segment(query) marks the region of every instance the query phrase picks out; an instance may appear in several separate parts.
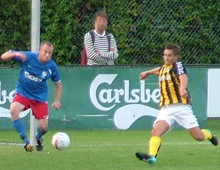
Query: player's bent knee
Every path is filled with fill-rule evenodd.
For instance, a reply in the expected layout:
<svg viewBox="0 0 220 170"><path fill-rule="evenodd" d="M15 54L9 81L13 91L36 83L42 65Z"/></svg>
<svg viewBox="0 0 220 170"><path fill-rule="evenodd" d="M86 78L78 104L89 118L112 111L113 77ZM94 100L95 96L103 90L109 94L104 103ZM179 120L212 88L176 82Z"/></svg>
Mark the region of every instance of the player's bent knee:
<svg viewBox="0 0 220 170"><path fill-rule="evenodd" d="M45 126L43 129L42 127L42 132L46 133L48 130L47 126L46 128Z"/></svg>
<svg viewBox="0 0 220 170"><path fill-rule="evenodd" d="M43 132L47 132L48 126L48 120L44 119L40 119L42 120L38 120L38 126L41 130Z"/></svg>
<svg viewBox="0 0 220 170"><path fill-rule="evenodd" d="M151 132L151 136L156 136L155 133L156 135L156 131L153 129Z"/></svg>
<svg viewBox="0 0 220 170"><path fill-rule="evenodd" d="M160 137L161 136L169 130L169 128L159 127L154 128L156 127L154 127L151 132L151 136L159 136Z"/></svg>
<svg viewBox="0 0 220 170"><path fill-rule="evenodd" d="M151 136L161 136L161 134L159 130L155 129L154 128L151 132Z"/></svg>
<svg viewBox="0 0 220 170"><path fill-rule="evenodd" d="M44 133L48 131L48 127L43 125L39 126L39 128L40 128L43 133L44 131Z"/></svg>
<svg viewBox="0 0 220 170"><path fill-rule="evenodd" d="M14 109L10 109L10 112L12 120L15 120L19 118L19 112L18 112Z"/></svg>

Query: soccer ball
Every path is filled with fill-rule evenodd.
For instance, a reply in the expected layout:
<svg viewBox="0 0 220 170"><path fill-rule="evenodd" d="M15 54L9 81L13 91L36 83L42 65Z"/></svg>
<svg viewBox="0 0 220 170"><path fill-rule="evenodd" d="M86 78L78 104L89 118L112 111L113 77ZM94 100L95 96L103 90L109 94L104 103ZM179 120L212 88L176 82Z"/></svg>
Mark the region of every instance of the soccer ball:
<svg viewBox="0 0 220 170"><path fill-rule="evenodd" d="M68 147L70 143L70 139L68 135L66 133L62 132L57 132L59 133L54 134L52 139L52 143L55 148L59 150L62 150Z"/></svg>

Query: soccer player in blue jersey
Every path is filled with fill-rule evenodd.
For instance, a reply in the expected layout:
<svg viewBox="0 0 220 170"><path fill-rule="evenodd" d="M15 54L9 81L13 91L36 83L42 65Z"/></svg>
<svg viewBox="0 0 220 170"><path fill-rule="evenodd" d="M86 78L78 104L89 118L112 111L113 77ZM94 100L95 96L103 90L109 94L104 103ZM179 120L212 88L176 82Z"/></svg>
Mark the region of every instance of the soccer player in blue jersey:
<svg viewBox="0 0 220 170"><path fill-rule="evenodd" d="M57 110L61 107L60 99L62 88L61 81L57 65L51 58L53 50L53 46L50 42L46 41L40 45L39 53L34 53L27 51L17 51L11 50L2 54L1 59L4 60L10 60L18 62L20 65L20 71L18 81L16 87L16 95L13 100L11 104L10 109L13 126L22 140L25 144L24 147L27 152L32 152L33 147L27 137L25 127L22 121L19 117L19 113L24 110L31 108L32 112L36 119L38 123L37 131L36 136L36 148L39 152L43 150L43 143L42 137L48 130L48 108L47 99L48 91L46 83L46 80L50 78L55 84L55 98L52 106Z"/></svg>

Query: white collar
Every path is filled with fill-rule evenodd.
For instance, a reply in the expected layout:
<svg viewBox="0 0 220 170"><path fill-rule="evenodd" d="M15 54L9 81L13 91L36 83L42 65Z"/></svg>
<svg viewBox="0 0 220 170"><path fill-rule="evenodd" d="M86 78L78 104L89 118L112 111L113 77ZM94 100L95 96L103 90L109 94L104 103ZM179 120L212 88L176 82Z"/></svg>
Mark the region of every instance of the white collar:
<svg viewBox="0 0 220 170"><path fill-rule="evenodd" d="M102 37L106 36L105 35L105 29L103 33L103 34L100 35L100 34L96 32L96 30L93 31L99 36Z"/></svg>

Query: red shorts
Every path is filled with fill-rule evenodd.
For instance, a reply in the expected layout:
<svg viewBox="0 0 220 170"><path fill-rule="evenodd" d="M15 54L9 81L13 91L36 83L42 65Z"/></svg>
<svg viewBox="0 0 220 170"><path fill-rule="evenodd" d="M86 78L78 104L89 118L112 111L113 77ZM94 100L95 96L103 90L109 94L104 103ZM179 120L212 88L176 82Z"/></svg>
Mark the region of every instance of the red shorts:
<svg viewBox="0 0 220 170"><path fill-rule="evenodd" d="M32 112L32 113L35 117L37 119L47 119L48 117L48 106L47 102L41 102L34 100L26 98L20 95L21 94L16 94L16 96L14 97L12 102L17 102L23 105L24 105L24 110L26 110L30 108L31 108Z"/></svg>

